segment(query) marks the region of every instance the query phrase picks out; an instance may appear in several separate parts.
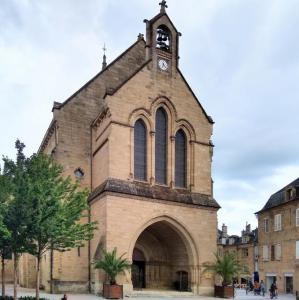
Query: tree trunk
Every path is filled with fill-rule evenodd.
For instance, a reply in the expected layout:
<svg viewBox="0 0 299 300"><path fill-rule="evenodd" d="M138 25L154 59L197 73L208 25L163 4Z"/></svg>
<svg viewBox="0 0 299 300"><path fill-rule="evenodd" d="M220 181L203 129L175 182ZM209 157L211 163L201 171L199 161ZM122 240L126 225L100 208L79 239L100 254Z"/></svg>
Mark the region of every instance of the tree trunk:
<svg viewBox="0 0 299 300"><path fill-rule="evenodd" d="M52 247L51 246L50 255L50 293L53 294L53 265L54 255Z"/></svg>
<svg viewBox="0 0 299 300"><path fill-rule="evenodd" d="M40 253L37 257L37 263L36 278L36 300L39 300L40 283L40 266L41 256Z"/></svg>
<svg viewBox="0 0 299 300"><path fill-rule="evenodd" d="M2 296L4 299L5 295L5 264L4 255L2 255L2 267L1 271L2 277Z"/></svg>
<svg viewBox="0 0 299 300"><path fill-rule="evenodd" d="M14 300L17 300L17 289L18 273L18 262L19 258L18 254L13 253L15 254L13 255L14 259L14 292L13 290L14 294Z"/></svg>

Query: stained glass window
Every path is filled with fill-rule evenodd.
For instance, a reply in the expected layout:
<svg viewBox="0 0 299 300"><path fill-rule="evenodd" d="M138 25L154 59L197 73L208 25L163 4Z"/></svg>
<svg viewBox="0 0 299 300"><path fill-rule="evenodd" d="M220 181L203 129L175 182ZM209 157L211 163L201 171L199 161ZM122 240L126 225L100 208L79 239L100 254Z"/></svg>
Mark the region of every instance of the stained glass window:
<svg viewBox="0 0 299 300"><path fill-rule="evenodd" d="M155 173L156 181L157 183L166 184L167 182L167 115L164 109L163 108L159 108L156 113L156 121L155 126L156 130L155 135Z"/></svg>
<svg viewBox="0 0 299 300"><path fill-rule="evenodd" d="M147 149L146 127L143 121L144 120L138 119L140 120L137 120L134 126L134 178L141 180L146 180L147 178L147 171L146 173L147 165L147 152L146 147Z"/></svg>
<svg viewBox="0 0 299 300"><path fill-rule="evenodd" d="M176 134L175 139L175 186L178 187L186 187L186 137L184 131L180 129Z"/></svg>

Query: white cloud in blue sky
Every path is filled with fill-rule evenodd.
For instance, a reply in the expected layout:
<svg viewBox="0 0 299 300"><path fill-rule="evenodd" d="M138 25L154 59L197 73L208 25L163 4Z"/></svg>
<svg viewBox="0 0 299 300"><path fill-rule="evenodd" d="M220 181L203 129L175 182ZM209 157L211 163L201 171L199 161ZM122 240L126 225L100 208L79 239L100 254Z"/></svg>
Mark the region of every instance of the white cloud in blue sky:
<svg viewBox="0 0 299 300"><path fill-rule="evenodd" d="M214 151L213 170L215 197L222 207L219 213L219 223L225 222L229 227L229 233L239 233L247 220L256 226L255 212L263 206L271 194L299 176L298 109L299 79L299 2L295 0L278 1L274 0L185 0L169 0L167 12L182 35L180 42L180 67L202 104L215 121L213 140L216 146ZM2 0L0 8L0 95L1 113L0 117L1 139L0 154L14 157L14 141L19 137L27 146L27 155L36 151L51 119L52 101L63 101L101 69L102 45L106 43L108 50L107 58L111 61L135 41L139 32L144 33L145 27L143 19L153 17L158 11L158 1L140 0L77 0L42 0L38 1L20 0Z"/></svg>

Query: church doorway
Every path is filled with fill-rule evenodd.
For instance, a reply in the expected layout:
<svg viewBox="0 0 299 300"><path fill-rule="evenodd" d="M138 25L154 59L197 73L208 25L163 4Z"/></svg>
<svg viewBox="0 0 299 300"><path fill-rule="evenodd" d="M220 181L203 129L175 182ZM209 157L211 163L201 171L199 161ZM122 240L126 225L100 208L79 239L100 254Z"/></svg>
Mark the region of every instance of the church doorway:
<svg viewBox="0 0 299 300"><path fill-rule="evenodd" d="M170 290L191 291L191 273L190 248L182 233L170 223L166 221L159 221L147 227L143 231L139 236L135 244L132 257L133 264L132 267L132 282L134 290L144 288L156 290Z"/></svg>
<svg viewBox="0 0 299 300"><path fill-rule="evenodd" d="M132 280L133 288L136 289L141 289L146 287L145 284L145 260L144 255L142 251L136 248L134 248L133 254L132 273L131 271L132 276Z"/></svg>

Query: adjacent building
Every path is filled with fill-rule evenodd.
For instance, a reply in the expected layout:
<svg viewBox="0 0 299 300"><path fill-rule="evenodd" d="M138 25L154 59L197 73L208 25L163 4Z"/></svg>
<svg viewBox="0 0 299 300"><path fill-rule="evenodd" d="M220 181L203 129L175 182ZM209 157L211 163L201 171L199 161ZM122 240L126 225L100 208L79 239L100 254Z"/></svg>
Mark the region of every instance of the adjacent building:
<svg viewBox="0 0 299 300"><path fill-rule="evenodd" d="M239 274L238 278L235 278L235 282L240 284L244 284L249 281L253 279L254 272L257 272L258 268L258 231L257 229L251 230L251 225L246 223L245 229L241 231L241 236L233 235L228 235L227 225L223 224L222 226L222 230L218 230L218 239L217 241L218 255L222 256L226 253L233 253L237 258L239 262L244 268L243 272Z"/></svg>
<svg viewBox="0 0 299 300"><path fill-rule="evenodd" d="M262 209L256 213L258 217L259 253L259 268L260 276L265 282L268 289L272 282L276 280L279 292L284 293L293 293L299 290L299 178L298 178L283 188L272 195Z"/></svg>

